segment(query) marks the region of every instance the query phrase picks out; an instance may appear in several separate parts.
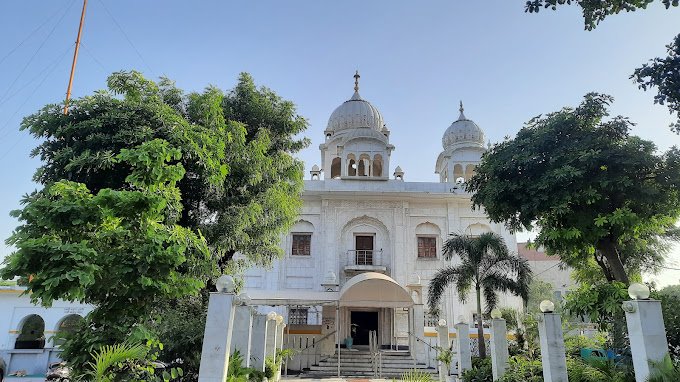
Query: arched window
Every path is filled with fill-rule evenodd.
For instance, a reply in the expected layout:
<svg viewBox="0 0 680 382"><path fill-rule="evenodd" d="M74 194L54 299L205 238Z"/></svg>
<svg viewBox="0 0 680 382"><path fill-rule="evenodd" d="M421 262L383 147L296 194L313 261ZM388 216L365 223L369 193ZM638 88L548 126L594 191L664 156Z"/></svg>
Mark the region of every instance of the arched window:
<svg viewBox="0 0 680 382"><path fill-rule="evenodd" d="M366 154L361 154L358 165L358 175L361 176L370 176L371 174L371 165L370 157Z"/></svg>
<svg viewBox="0 0 680 382"><path fill-rule="evenodd" d="M73 333L77 330L80 323L82 322L83 318L76 314L71 314L66 316L61 320L56 329L57 334L54 338L54 345L58 346L63 344L65 336Z"/></svg>
<svg viewBox="0 0 680 382"><path fill-rule="evenodd" d="M382 157L379 153L374 156L373 163L373 176L376 177L381 177L382 175Z"/></svg>
<svg viewBox="0 0 680 382"><path fill-rule="evenodd" d="M40 349L44 348L45 344L44 329L45 331L45 321L38 315L34 314L24 318L20 333L15 342L15 349Z"/></svg>
<svg viewBox="0 0 680 382"><path fill-rule="evenodd" d="M459 164L455 164L453 171L453 180L457 182L459 178L464 178L463 167L463 166Z"/></svg>
<svg viewBox="0 0 680 382"><path fill-rule="evenodd" d="M357 174L357 165L354 154L349 154L347 158L348 168L347 172L348 176L356 176Z"/></svg>
<svg viewBox="0 0 680 382"><path fill-rule="evenodd" d="M332 179L339 178L341 173L341 158L337 157L332 160L331 169L331 177Z"/></svg>
<svg viewBox="0 0 680 382"><path fill-rule="evenodd" d="M466 167L465 176L465 180L467 181L471 179L474 175L476 166L472 164L468 164Z"/></svg>

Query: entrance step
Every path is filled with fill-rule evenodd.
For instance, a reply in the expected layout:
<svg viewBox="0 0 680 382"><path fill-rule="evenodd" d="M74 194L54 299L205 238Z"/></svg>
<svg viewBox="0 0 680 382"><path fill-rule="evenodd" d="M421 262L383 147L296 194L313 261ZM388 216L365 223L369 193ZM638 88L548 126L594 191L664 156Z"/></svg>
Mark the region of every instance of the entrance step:
<svg viewBox="0 0 680 382"><path fill-rule="evenodd" d="M426 364L418 364L408 351L400 351L386 350L381 352L382 369L381 378L390 378L399 377L404 373L414 369L432 374L437 374L436 368L428 368ZM340 375L348 377L370 377L374 376L374 372L370 352L363 350L350 350L342 349L340 353ZM338 363L337 354L321 361L316 365L311 366L309 370L304 373L305 376L314 377L328 377L337 376L338 372Z"/></svg>

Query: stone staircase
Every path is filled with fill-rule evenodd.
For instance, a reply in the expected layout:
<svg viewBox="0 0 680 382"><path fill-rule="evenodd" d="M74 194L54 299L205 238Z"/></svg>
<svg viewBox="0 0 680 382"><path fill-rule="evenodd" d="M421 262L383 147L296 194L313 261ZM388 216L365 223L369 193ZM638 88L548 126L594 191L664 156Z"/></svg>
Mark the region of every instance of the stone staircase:
<svg viewBox="0 0 680 382"><path fill-rule="evenodd" d="M399 377L404 373L414 369L421 370L433 374L437 372L435 368L429 368L424 364L417 364L408 351L401 351L381 350L382 366L381 378L392 378ZM374 372L369 350L352 350L342 349L340 355L340 375L346 377L374 377ZM304 376L316 378L321 377L332 377L337 376L338 371L337 352L336 355L322 360L316 365L311 366L309 370L304 372Z"/></svg>

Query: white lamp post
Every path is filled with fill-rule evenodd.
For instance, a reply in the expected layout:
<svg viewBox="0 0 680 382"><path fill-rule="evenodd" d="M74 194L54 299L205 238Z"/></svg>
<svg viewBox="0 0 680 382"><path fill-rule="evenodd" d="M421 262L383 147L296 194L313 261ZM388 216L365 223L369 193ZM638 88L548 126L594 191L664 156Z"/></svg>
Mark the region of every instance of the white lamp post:
<svg viewBox="0 0 680 382"><path fill-rule="evenodd" d="M539 307L542 313L538 315L540 343L543 372L545 381L560 382L567 382L566 357L560 314L554 313L555 307L553 301L545 300L540 303Z"/></svg>

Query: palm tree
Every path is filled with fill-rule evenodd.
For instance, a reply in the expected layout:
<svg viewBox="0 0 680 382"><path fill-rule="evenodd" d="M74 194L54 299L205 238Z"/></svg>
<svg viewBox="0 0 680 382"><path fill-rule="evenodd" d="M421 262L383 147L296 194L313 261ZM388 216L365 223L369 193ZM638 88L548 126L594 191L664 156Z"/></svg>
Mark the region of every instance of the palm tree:
<svg viewBox="0 0 680 382"><path fill-rule="evenodd" d="M486 313L497 307L498 301L497 292L509 292L526 300L528 296L529 286L531 279L531 270L526 260L510 253L502 237L494 233L484 233L478 236L458 234L451 234L449 239L445 242L442 253L445 259L449 261L457 254L460 258L460 264L451 265L439 270L429 284L428 303L430 311L436 311L445 290L450 284L454 284L461 301L465 302L471 289L474 288L476 293L477 311L478 347L480 357L486 357L486 349L483 333L481 297L483 293L486 304Z"/></svg>

